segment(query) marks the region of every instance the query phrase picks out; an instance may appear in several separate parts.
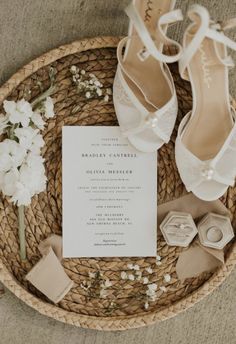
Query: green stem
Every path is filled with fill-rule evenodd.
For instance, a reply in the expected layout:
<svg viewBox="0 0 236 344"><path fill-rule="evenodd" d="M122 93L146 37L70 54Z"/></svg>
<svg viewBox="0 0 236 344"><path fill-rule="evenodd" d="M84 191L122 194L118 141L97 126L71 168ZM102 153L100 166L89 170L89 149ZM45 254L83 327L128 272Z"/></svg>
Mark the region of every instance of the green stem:
<svg viewBox="0 0 236 344"><path fill-rule="evenodd" d="M18 211L19 231L20 250L20 256L22 260L26 260L26 253L25 236L25 230L24 213L24 206L22 205L18 207Z"/></svg>
<svg viewBox="0 0 236 344"><path fill-rule="evenodd" d="M52 94L55 90L56 86L54 85L51 86L44 92L32 102L31 103L33 109L40 103Z"/></svg>

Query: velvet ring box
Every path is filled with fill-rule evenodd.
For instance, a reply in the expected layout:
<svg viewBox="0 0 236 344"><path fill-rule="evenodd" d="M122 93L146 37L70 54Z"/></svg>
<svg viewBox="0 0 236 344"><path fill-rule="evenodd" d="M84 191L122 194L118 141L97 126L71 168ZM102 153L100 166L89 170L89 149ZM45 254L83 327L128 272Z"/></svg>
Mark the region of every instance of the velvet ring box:
<svg viewBox="0 0 236 344"><path fill-rule="evenodd" d="M176 246L187 247L198 233L197 228L190 213L187 213L174 211L170 211L164 219L160 225L160 229L166 241L169 246Z"/></svg>
<svg viewBox="0 0 236 344"><path fill-rule="evenodd" d="M197 225L199 235L199 239L202 245L208 247L216 249L223 249L231 240L234 236L234 232L229 217L213 213L207 213Z"/></svg>

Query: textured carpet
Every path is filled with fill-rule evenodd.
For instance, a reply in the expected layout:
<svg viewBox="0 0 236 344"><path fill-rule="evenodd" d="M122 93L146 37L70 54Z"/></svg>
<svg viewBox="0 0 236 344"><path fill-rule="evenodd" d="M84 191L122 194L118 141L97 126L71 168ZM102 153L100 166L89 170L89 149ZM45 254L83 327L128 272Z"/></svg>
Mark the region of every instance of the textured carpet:
<svg viewBox="0 0 236 344"><path fill-rule="evenodd" d="M8 291L0 300L0 344L82 344L105 344L109 343L124 344L156 343L161 344L234 344L236 340L236 270L228 279L213 293L191 309L176 317L155 326L119 333L104 333L76 328L62 324L39 314L27 306ZM6 80L23 65L44 52L57 46L79 38L103 35L121 35L126 33L128 22L122 10L129 1L109 0L46 0L0 0L0 84ZM214 18L221 19L236 15L236 1L225 0L221 1L205 1L198 2L208 6ZM172 30L172 35L181 41L183 29L187 21ZM235 69L231 76L232 94L236 95ZM194 1L178 1L183 11Z"/></svg>

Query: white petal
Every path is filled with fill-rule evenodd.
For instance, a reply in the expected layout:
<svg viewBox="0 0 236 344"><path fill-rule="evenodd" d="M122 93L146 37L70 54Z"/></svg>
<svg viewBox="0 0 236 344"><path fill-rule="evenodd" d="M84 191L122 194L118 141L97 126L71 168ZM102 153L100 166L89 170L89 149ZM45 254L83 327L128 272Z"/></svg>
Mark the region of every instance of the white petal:
<svg viewBox="0 0 236 344"><path fill-rule="evenodd" d="M148 285L148 289L152 291L156 291L157 289L157 284L153 283Z"/></svg>
<svg viewBox="0 0 236 344"><path fill-rule="evenodd" d="M122 271L121 274L121 279L123 279L123 280L128 278L128 276L126 272L124 271Z"/></svg>
<svg viewBox="0 0 236 344"><path fill-rule="evenodd" d="M16 170L18 169L12 169L4 175L2 182L2 192L7 196L11 196L15 193L16 189L16 185L19 179L19 172Z"/></svg>
<svg viewBox="0 0 236 344"><path fill-rule="evenodd" d="M0 171L2 172L6 172L10 170L12 166L12 160L9 154L5 153L1 153L0 156Z"/></svg>
<svg viewBox="0 0 236 344"><path fill-rule="evenodd" d="M27 117L29 118L31 117L33 113L31 104L24 99L20 99L22 100L17 101L17 110L23 114Z"/></svg>
<svg viewBox="0 0 236 344"><path fill-rule="evenodd" d="M133 274L129 274L128 277L129 280L134 281L135 277Z"/></svg>
<svg viewBox="0 0 236 344"><path fill-rule="evenodd" d="M167 283L171 281L171 276L169 274L165 274L164 277L165 282L167 282Z"/></svg>
<svg viewBox="0 0 236 344"><path fill-rule="evenodd" d="M145 270L150 274L154 273L153 272L152 268L151 267L147 267Z"/></svg>
<svg viewBox="0 0 236 344"><path fill-rule="evenodd" d="M111 286L112 286L112 282L111 281L107 279L105 282L105 287L108 288Z"/></svg>
<svg viewBox="0 0 236 344"><path fill-rule="evenodd" d="M32 122L40 129L42 130L44 129L44 125L46 124L44 120L43 120L41 115L39 114L41 113L34 112L31 117Z"/></svg>
<svg viewBox="0 0 236 344"><path fill-rule="evenodd" d="M96 273L88 271L90 272L88 273L90 278L95 278L96 277Z"/></svg>
<svg viewBox="0 0 236 344"><path fill-rule="evenodd" d="M128 269L132 270L134 267L134 265L132 264L127 264Z"/></svg>
<svg viewBox="0 0 236 344"><path fill-rule="evenodd" d="M11 114L11 113L15 112L16 108L16 103L17 102L13 101L4 100L3 105L3 107L5 111L7 114Z"/></svg>
<svg viewBox="0 0 236 344"><path fill-rule="evenodd" d="M11 199L12 202L17 203L18 206L22 205L26 206L30 205L31 201L31 194L29 189L22 184L21 183L17 183L15 192L14 193Z"/></svg>

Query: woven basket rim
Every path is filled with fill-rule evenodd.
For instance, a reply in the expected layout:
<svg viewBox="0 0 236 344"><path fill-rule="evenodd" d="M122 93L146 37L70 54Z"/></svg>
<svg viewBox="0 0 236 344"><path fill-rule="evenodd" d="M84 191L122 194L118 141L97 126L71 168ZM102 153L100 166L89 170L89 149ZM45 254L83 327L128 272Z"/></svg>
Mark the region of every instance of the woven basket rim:
<svg viewBox="0 0 236 344"><path fill-rule="evenodd" d="M0 281L12 292L20 299L40 313L65 323L74 325L80 327L106 331L131 329L153 324L172 317L193 306L210 293L223 282L233 269L236 263L236 246L234 242L229 250L225 264L221 267L201 286L196 290L190 294L159 311L157 310L150 312L134 315L128 315L108 317L100 317L78 314L80 313L70 312L60 308L50 303L45 302L27 291L8 270L0 257ZM57 60L69 55L83 51L101 48L116 47L121 37L108 36L98 37L78 40L51 50L45 53L24 66L9 79L0 89L0 103L12 92L12 90L16 87L25 79L42 67L48 65Z"/></svg>

